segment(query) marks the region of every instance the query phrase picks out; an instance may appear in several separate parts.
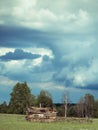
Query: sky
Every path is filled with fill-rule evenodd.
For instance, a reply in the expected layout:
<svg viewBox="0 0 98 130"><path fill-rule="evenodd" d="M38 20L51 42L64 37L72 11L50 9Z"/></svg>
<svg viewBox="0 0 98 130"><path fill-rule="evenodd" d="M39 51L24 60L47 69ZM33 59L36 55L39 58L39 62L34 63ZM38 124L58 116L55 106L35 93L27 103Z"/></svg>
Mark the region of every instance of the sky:
<svg viewBox="0 0 98 130"><path fill-rule="evenodd" d="M0 0L0 104L4 101L9 102L10 98L10 94L13 88L17 82L24 82L26 81L31 90L34 95L38 95L42 89L43 90L48 91L52 96L54 102L61 102L63 94L66 92L68 93L70 101L74 103L74 102L78 102L81 97L88 93L92 94L98 100L98 24L98 0L15 0L11 1L5 0Z"/></svg>

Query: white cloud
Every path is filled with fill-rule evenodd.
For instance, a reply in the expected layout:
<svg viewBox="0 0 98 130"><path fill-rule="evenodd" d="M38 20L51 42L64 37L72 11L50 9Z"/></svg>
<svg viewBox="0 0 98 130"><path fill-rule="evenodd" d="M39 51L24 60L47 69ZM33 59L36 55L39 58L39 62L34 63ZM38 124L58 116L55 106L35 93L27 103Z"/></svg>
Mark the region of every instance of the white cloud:
<svg viewBox="0 0 98 130"><path fill-rule="evenodd" d="M55 58L54 57L53 53L50 49L40 48L29 48L25 49L21 49L27 52L34 54L38 54L42 56L40 57L35 59L31 59L17 60L2 61L1 59L0 64L1 64L0 67L0 71L1 71L0 75L5 75L5 76L10 78L11 79L15 80L16 79L22 81L29 81L27 82L31 81L38 82L36 81L41 82L39 81L43 82L50 81L54 72L51 72L51 70L47 70L52 67L51 59ZM11 48L7 49L8 48L2 48L1 51L1 55L5 54L9 52L14 51L14 49L11 50ZM48 56L47 58L49 57L48 61L44 61L43 58L44 56Z"/></svg>
<svg viewBox="0 0 98 130"><path fill-rule="evenodd" d="M37 83L32 83L34 82L30 83L29 84L32 89L34 89L35 85L37 89L40 90L54 91L61 91L61 92L65 91L66 88L63 86L57 84L53 82L48 82L42 83L44 82Z"/></svg>
<svg viewBox="0 0 98 130"><path fill-rule="evenodd" d="M55 57L54 56L52 50L51 50L47 48L40 48L42 47L36 48L37 47L33 48L25 48L27 49L23 48L23 50L25 50L27 52L31 52L33 54L38 54L42 56L46 55L50 57L51 58Z"/></svg>
<svg viewBox="0 0 98 130"><path fill-rule="evenodd" d="M63 66L58 72L56 76L58 80L59 80L63 83L65 77L65 85L68 79L73 86L73 87L78 86L84 86L84 87L90 84L97 83L98 83L97 79L98 75L97 67L98 65L98 61L97 56L98 58L97 48L96 39L93 37L87 37L83 39L81 38L77 40L75 39L69 39L64 41L64 39L63 38L62 44L57 44L56 49L58 46L61 55L59 60Z"/></svg>
<svg viewBox="0 0 98 130"><path fill-rule="evenodd" d="M2 20L0 20L0 25L3 25L4 23L4 21Z"/></svg>
<svg viewBox="0 0 98 130"><path fill-rule="evenodd" d="M85 24L85 25L89 24L90 21L89 18L90 20L88 12L81 9L79 11L79 19L77 23L77 24L81 25Z"/></svg>
<svg viewBox="0 0 98 130"><path fill-rule="evenodd" d="M11 48L6 48L0 47L0 56L3 55L4 55L10 51L10 52L14 52L15 49Z"/></svg>
<svg viewBox="0 0 98 130"><path fill-rule="evenodd" d="M75 3L71 4L73 3L70 1L52 1L52 2L48 0L47 1L33 0L35 1L28 0L22 1L24 0L16 0L13 2L13 5L9 4L9 6L5 8L3 7L1 7L1 15L2 23L4 23L4 21L7 25L7 18L3 17L5 16L9 17L9 21L11 18L12 23L31 28L39 29L44 30L57 31L72 32L70 31L77 32L85 32L90 30L91 22L93 18L90 16L90 12L85 8L83 9L78 7L79 2L77 0L77 4ZM76 11L75 8L72 12L71 7L75 6L76 7ZM85 3L81 2L82 5L85 5L83 4ZM10 10L9 8L10 6ZM91 8L90 6L89 8ZM86 27L86 31L85 29ZM53 4L50 4L51 3Z"/></svg>
<svg viewBox="0 0 98 130"><path fill-rule="evenodd" d="M98 76L98 69L97 68L98 64L98 60L96 59L95 59L91 62L90 66L87 67L83 66L79 66L78 68L78 66L72 71L74 72L69 72L69 78L72 79L73 79L73 85L76 86L84 86L84 87L90 84L98 84L97 78Z"/></svg>
<svg viewBox="0 0 98 130"><path fill-rule="evenodd" d="M8 74L9 72L9 74L13 71L14 74L15 72L17 72L15 73L20 72L21 69L21 71L25 68L23 68L25 61L25 60L18 61L16 60L10 60L12 61L8 61L6 64L6 62L2 62L2 64L3 64L5 69L3 70L2 70L4 74ZM11 72L11 70L12 70L12 71Z"/></svg>
<svg viewBox="0 0 98 130"><path fill-rule="evenodd" d="M5 86L10 87L8 86L13 87L13 84L14 86L17 81L12 80L7 77L3 76L0 76L0 86L2 86L0 89L1 90L5 89L4 90L6 89L4 88ZM7 89L8 89L8 88L7 87Z"/></svg>
<svg viewBox="0 0 98 130"><path fill-rule="evenodd" d="M0 69L1 75L6 75L5 79L1 77L1 79L8 82L10 78L22 80L27 80L28 83L33 82L32 86L35 81L35 87L50 90L64 91L65 89L75 93L81 90L73 87L78 86L85 86L92 83L98 83L97 79L98 75L98 68L97 70L98 62L97 57L98 57L97 33L95 35L94 28L97 32L96 24L98 21L97 13L98 11L97 4L97 0L94 1L90 0L83 0L81 1L77 0L71 1L73 0L53 0L55 1L49 0L12 0L14 1L0 0L0 25L10 25L26 27L28 31L34 29L44 33L37 38L37 34L30 34L30 45L28 42L28 36L26 41L23 35L17 37L17 33L13 34L17 39L23 41L21 42L19 41L25 48L21 48L25 51L34 54L38 54L42 57L32 60L22 60L18 61L13 60L5 62L6 61L0 61ZM0 48L0 56L5 54L10 51L14 53L14 48ZM61 79L61 82L68 80L70 86L66 87L67 83L63 84L58 81L57 84L52 80L54 74L56 74L58 80ZM13 47L15 43L17 46L17 40L11 37L9 41L13 40ZM45 62L42 58L46 55L50 58L47 60L46 58ZM35 45L37 40L38 47L32 48L28 48ZM5 40L11 35L9 34L6 36L4 36ZM26 43L29 46L26 48ZM34 33L32 30L30 33ZM20 27L20 32L22 28ZM45 34L46 31L46 36ZM3 42L2 45L3 47Z"/></svg>
<svg viewBox="0 0 98 130"><path fill-rule="evenodd" d="M20 7L25 9L26 10L31 9L31 8L36 6L37 2L37 0L32 0L34 1L30 0L18 0L18 4Z"/></svg>
<svg viewBox="0 0 98 130"><path fill-rule="evenodd" d="M23 48L21 49L25 51L25 52L29 52L33 54L38 54L43 56L46 55L50 57L51 58L55 57L54 56L52 50L45 48L38 48L34 47L36 48L32 47L34 48L25 48L27 49ZM9 52L14 52L15 50L15 48L12 48L0 47L0 56L3 55L4 55Z"/></svg>

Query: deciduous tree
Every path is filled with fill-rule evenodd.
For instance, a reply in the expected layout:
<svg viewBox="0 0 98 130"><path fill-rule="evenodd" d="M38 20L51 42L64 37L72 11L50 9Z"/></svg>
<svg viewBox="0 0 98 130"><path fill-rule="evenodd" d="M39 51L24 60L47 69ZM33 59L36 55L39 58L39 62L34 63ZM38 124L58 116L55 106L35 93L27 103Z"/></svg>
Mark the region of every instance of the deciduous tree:
<svg viewBox="0 0 98 130"><path fill-rule="evenodd" d="M77 104L77 115L80 117L85 117L85 105L84 101L85 103L84 97L81 97L78 103Z"/></svg>
<svg viewBox="0 0 98 130"><path fill-rule="evenodd" d="M88 94L85 95L84 99L85 109L85 113L86 117L93 117L94 108L94 104L95 100L94 102L94 96L88 93Z"/></svg>

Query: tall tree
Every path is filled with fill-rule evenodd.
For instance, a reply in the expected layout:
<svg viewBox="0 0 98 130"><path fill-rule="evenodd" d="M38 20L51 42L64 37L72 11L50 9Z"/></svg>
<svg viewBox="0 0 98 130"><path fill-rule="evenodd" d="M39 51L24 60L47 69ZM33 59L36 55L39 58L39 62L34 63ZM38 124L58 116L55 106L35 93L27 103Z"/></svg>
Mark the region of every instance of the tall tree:
<svg viewBox="0 0 98 130"><path fill-rule="evenodd" d="M38 105L42 104L40 105L43 107L52 107L53 105L53 103L51 95L49 92L42 90L39 95L38 98Z"/></svg>
<svg viewBox="0 0 98 130"><path fill-rule="evenodd" d="M85 101L83 96L82 98L80 98L79 102L77 104L77 115L80 117L85 117L85 104L84 103Z"/></svg>
<svg viewBox="0 0 98 130"><path fill-rule="evenodd" d="M87 95L86 93L84 97L80 99L79 103L77 105L77 110L78 116L83 117L89 117L87 118L92 117L93 117L94 108L94 104L95 100L94 102L94 96L88 93Z"/></svg>
<svg viewBox="0 0 98 130"><path fill-rule="evenodd" d="M25 108L31 104L32 102L32 97L31 92L26 82L22 83L17 83L14 87L11 94L10 93L11 97L9 105L10 107L10 112L13 113L21 114L25 113Z"/></svg>
<svg viewBox="0 0 98 130"><path fill-rule="evenodd" d="M94 108L94 104L95 100L94 102L94 96L88 93L88 94L85 95L84 99L85 109L85 113L86 117L92 117L93 116Z"/></svg>

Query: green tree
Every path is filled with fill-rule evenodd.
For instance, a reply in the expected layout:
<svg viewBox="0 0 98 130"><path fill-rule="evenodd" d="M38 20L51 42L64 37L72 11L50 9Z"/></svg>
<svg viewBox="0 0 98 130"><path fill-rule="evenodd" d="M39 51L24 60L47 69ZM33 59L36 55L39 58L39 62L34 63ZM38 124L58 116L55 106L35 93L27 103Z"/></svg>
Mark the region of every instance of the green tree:
<svg viewBox="0 0 98 130"><path fill-rule="evenodd" d="M14 113L21 114L25 113L25 111L26 107L31 105L32 103L32 97L31 92L26 82L22 83L17 83L14 87L11 94L10 93L11 97L9 105L10 111L9 109L10 113Z"/></svg>
<svg viewBox="0 0 98 130"><path fill-rule="evenodd" d="M62 105L56 108L57 110L57 116L59 116L64 117L65 115L65 109L64 105Z"/></svg>
<svg viewBox="0 0 98 130"><path fill-rule="evenodd" d="M8 107L6 102L4 101L0 106L0 113L7 113L7 111Z"/></svg>
<svg viewBox="0 0 98 130"><path fill-rule="evenodd" d="M37 106L37 97L35 95L31 95L31 101L30 105L33 106Z"/></svg>
<svg viewBox="0 0 98 130"><path fill-rule="evenodd" d="M71 105L70 107L69 105L68 112L68 117L77 117L76 105Z"/></svg>
<svg viewBox="0 0 98 130"><path fill-rule="evenodd" d="M37 101L38 105L42 104L40 105L43 107L52 107L53 105L53 103L51 95L49 92L42 90L39 95Z"/></svg>

